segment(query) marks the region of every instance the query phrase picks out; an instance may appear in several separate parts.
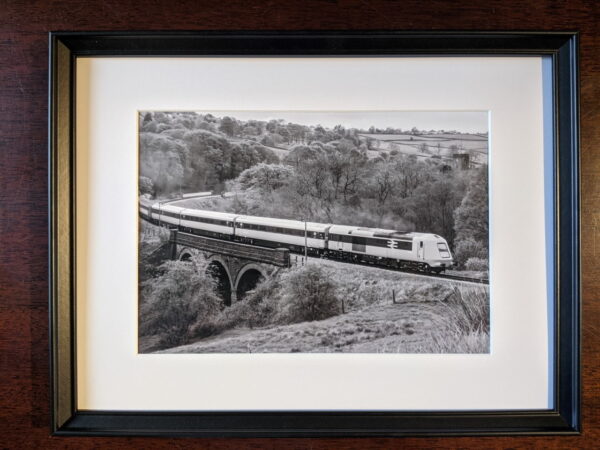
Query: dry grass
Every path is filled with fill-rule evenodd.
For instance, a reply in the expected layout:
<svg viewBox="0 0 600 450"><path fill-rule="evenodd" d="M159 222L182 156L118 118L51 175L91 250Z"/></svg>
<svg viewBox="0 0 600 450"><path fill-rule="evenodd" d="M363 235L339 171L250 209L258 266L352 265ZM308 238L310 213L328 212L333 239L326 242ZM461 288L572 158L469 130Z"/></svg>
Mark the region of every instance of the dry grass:
<svg viewBox="0 0 600 450"><path fill-rule="evenodd" d="M482 287L462 289L455 287L453 295L442 306L435 321L435 325L431 331L431 337L420 351L426 353L488 353L490 346L490 318L489 295L487 288Z"/></svg>
<svg viewBox="0 0 600 450"><path fill-rule="evenodd" d="M226 331L220 335L201 340L189 345L168 350L169 353L286 353L302 352L323 353L341 352L346 353L487 353L489 349L489 318L487 304L487 291L482 288L474 291L470 288L450 288L451 296L442 298L449 291L436 285L429 285L431 297L424 294L428 287L413 288L412 292L420 294L411 301L407 298L395 304L377 301L369 306L324 320L288 325L272 325L255 329L239 328Z"/></svg>

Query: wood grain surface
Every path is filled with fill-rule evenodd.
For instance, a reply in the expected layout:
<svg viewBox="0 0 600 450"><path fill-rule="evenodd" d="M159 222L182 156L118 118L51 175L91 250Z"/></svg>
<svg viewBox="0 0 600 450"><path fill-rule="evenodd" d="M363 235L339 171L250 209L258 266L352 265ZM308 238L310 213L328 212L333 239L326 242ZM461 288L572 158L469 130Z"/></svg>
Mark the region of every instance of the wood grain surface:
<svg viewBox="0 0 600 450"><path fill-rule="evenodd" d="M161 1L157 0L109 0L94 2L82 0L45 0L33 1L1 0L0 5L0 375L0 448L209 448L213 449L264 448L292 449L301 448L341 448L346 449L401 448L598 448L600 417L600 303L600 100L600 3L595 0L476 1L446 2L439 1L331 0L310 1L241 0L223 2L204 0ZM377 29L406 30L573 30L581 31L581 129L583 304L583 435L576 437L353 439L241 439L55 438L49 436L49 390L47 298L48 283L47 266L47 121L48 31L56 30L164 30L169 29L192 30L310 30Z"/></svg>

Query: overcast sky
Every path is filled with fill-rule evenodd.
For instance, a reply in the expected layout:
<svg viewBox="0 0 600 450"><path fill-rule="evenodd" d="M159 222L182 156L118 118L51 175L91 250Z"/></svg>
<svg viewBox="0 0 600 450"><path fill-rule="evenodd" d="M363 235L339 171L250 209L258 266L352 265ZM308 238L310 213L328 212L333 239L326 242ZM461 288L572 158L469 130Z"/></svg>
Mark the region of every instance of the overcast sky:
<svg viewBox="0 0 600 450"><path fill-rule="evenodd" d="M267 121L273 119L282 119L286 121L306 125L320 125L330 128L340 124L347 128L354 128L367 129L371 126L383 129L388 127L406 129L414 127L423 130L453 130L470 133L484 133L488 131L488 111L355 111L351 112L339 111L326 112L322 111L197 111L203 114L210 113L218 117L231 116L244 121L252 119Z"/></svg>

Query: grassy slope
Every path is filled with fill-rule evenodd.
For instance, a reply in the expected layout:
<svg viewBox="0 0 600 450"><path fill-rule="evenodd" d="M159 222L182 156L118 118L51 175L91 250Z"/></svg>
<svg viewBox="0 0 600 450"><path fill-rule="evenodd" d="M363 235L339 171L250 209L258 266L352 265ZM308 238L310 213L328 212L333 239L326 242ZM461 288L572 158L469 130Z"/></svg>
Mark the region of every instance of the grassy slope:
<svg viewBox="0 0 600 450"><path fill-rule="evenodd" d="M188 345L165 351L171 353L206 353L233 352L250 353L273 352L305 352L320 353L343 352L373 353L386 352L410 352L417 351L430 339L429 332L435 322L435 315L431 313L435 306L424 307L420 304L397 304L393 305L376 305L365 309L323 320L283 326L277 326L254 330L238 329Z"/></svg>
<svg viewBox="0 0 600 450"><path fill-rule="evenodd" d="M340 352L349 353L447 353L488 352L490 338L486 335L463 336L459 334L445 318L452 316L452 307L448 302L449 298L456 294L454 287L464 290L476 290L487 298L488 294L485 288L468 286L463 283L445 282L369 267L355 266L329 261L320 261L332 274L339 284L338 295L344 299L346 313L325 320L288 325L270 326L258 329L238 328L183 346L163 351L165 353L283 353L301 352L324 353ZM392 289L396 295L396 304L392 303Z"/></svg>

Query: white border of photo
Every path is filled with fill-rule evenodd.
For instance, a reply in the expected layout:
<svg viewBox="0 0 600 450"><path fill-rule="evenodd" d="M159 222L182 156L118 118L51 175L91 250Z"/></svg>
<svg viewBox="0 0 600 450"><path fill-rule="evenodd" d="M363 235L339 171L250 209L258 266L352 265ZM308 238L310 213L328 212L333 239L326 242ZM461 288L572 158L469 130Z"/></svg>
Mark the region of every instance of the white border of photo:
<svg viewBox="0 0 600 450"><path fill-rule="evenodd" d="M552 120L545 116L547 66L541 57L428 57L424 58L78 58L77 63L76 119L77 335L77 408L91 410L400 410L404 411L459 410L548 409L552 407L551 340L547 262L553 238L547 220L553 216L546 192L552 187L544 173L551 161L551 147L545 134ZM138 294L137 123L139 110L218 111L222 110L387 111L489 111L490 127L490 239L491 353L482 355L376 354L137 354Z"/></svg>

